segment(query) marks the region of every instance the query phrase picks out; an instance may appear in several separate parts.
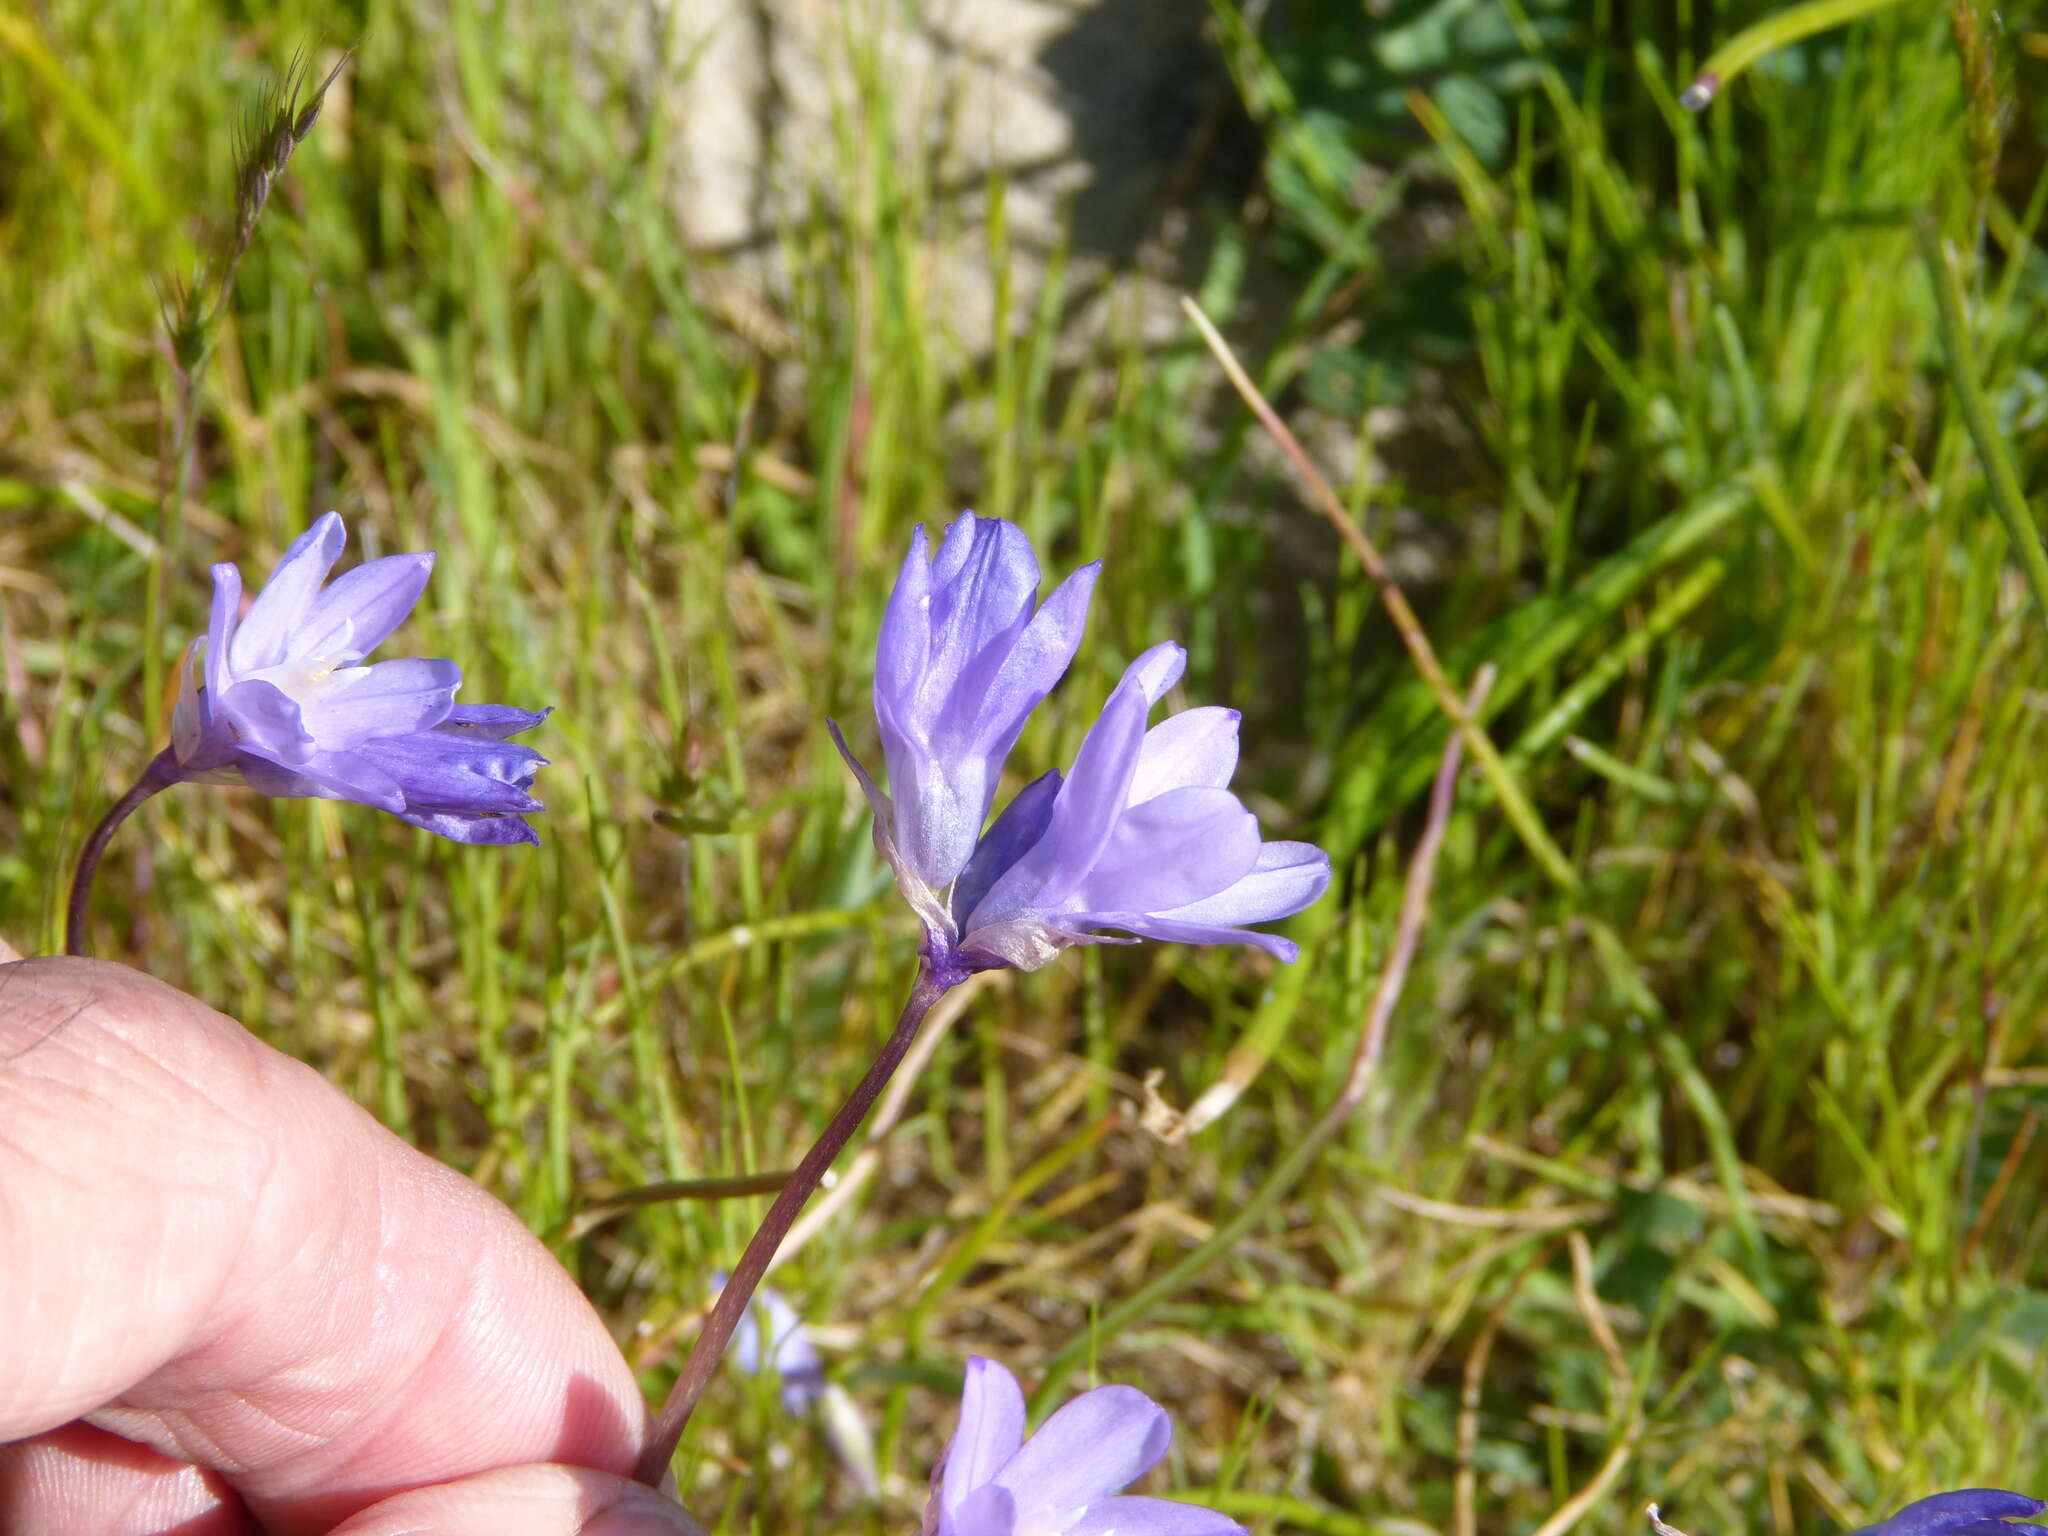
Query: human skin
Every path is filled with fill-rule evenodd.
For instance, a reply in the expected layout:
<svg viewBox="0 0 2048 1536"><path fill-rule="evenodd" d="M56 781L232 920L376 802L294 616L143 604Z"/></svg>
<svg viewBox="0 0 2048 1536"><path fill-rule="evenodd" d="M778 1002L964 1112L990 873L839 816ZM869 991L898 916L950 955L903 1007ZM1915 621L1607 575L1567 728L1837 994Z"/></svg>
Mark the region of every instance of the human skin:
<svg viewBox="0 0 2048 1536"><path fill-rule="evenodd" d="M0 943L0 1530L12 1536L311 1536L702 1536L678 1506L628 1479L645 1436L645 1404L611 1336L572 1280L511 1212L472 1183L403 1143L309 1068L261 1043L233 1020L140 973L101 961L19 958Z"/></svg>

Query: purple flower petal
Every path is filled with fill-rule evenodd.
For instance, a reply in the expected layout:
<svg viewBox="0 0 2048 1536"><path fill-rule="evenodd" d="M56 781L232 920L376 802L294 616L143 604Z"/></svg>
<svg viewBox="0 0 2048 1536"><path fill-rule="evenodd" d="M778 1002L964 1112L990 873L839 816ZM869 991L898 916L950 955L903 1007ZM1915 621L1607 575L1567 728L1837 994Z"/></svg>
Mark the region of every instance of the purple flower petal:
<svg viewBox="0 0 2048 1536"><path fill-rule="evenodd" d="M349 753L315 753L303 762L281 764L262 755L246 754L238 763L245 782L262 793L280 797L315 797L354 801L396 814L408 809L405 796L395 777L361 752Z"/></svg>
<svg viewBox="0 0 2048 1536"><path fill-rule="evenodd" d="M504 705L467 705L456 703L435 730L502 740L540 725L552 712L552 707L535 712Z"/></svg>
<svg viewBox="0 0 2048 1536"><path fill-rule="evenodd" d="M235 777L259 793L272 798L338 798L330 790L298 771L251 754L242 754L235 759L231 771Z"/></svg>
<svg viewBox="0 0 2048 1536"><path fill-rule="evenodd" d="M461 669L447 660L403 658L366 666L352 665L383 641L416 603L433 565L432 554L397 555L366 563L322 588L347 539L340 518L328 512L291 545L245 615L238 617L242 583L234 565L213 567L213 599L203 654L189 652L173 720L173 748L183 778L241 781L270 796L348 799L383 809L454 840L476 843L535 842L535 834L517 818L543 809L526 789L546 759L505 739L540 723L547 714L494 705L454 705Z"/></svg>
<svg viewBox="0 0 2048 1536"><path fill-rule="evenodd" d="M942 1509L935 1536L1017 1536L1018 1518L1016 1501L1009 1490L990 1484L977 1489L964 1500L956 1511L948 1512Z"/></svg>
<svg viewBox="0 0 2048 1536"><path fill-rule="evenodd" d="M461 684L460 668L447 660L404 658L338 673L300 706L304 726L326 750L348 751L371 739L428 730L444 719Z"/></svg>
<svg viewBox="0 0 2048 1536"><path fill-rule="evenodd" d="M1987 1523L2026 1519L2048 1510L2048 1503L2004 1490L1977 1488L1939 1493L1908 1504L1884 1521L1861 1529L1853 1536L1962 1536L1972 1527Z"/></svg>
<svg viewBox="0 0 2048 1536"><path fill-rule="evenodd" d="M966 512L948 530L932 569L931 648L920 690L920 705L929 714L932 742L965 747L978 711L1030 621L1041 574L1028 538L1013 524Z"/></svg>
<svg viewBox="0 0 2048 1536"><path fill-rule="evenodd" d="M1239 712L1226 708L1207 706L1187 710L1165 720L1146 733L1129 793L1130 803L1137 805L1171 789L1194 786L1224 788L1229 784L1239 758Z"/></svg>
<svg viewBox="0 0 2048 1536"><path fill-rule="evenodd" d="M1017 526L965 513L951 525L933 553L923 527L916 531L884 614L877 649L874 700L893 810L887 840L896 852L899 880L923 913L945 907L943 897L971 858L998 787L1004 760L1030 712L1062 675L1078 643L1097 569L1076 572L1034 613L1040 572L1030 541ZM933 934L948 944L950 920L941 918ZM927 902L910 891L915 884L934 894Z"/></svg>
<svg viewBox="0 0 2048 1536"><path fill-rule="evenodd" d="M1143 803L1128 806L1117 819L1099 856L1074 894L1076 902L1090 909L1153 912L1182 907L1227 890L1252 870L1261 848L1257 821L1227 789L1191 787L1169 790Z"/></svg>
<svg viewBox="0 0 2048 1536"><path fill-rule="evenodd" d="M346 531L339 516L331 511L316 521L284 554L234 633L227 661L235 673L244 674L275 666L288 658L291 637L307 613L328 572L346 544Z"/></svg>
<svg viewBox="0 0 2048 1536"><path fill-rule="evenodd" d="M440 811L417 811L408 809L393 812L400 820L453 842L474 845L504 846L522 844L538 845L540 839L529 824L516 815L471 814Z"/></svg>
<svg viewBox="0 0 2048 1536"><path fill-rule="evenodd" d="M1020 1527L1065 1532L1084 1509L1139 1479L1163 1457L1172 1436L1166 1412L1142 1393L1125 1386L1107 1386L1088 1391L1061 1407L1003 1467L993 1480L1016 1497Z"/></svg>
<svg viewBox="0 0 2048 1536"><path fill-rule="evenodd" d="M219 717L229 725L238 746L285 765L297 765L313 755L316 741L304 725L299 703L274 684L257 678L232 683L220 698L218 706Z"/></svg>
<svg viewBox="0 0 2048 1536"><path fill-rule="evenodd" d="M1134 682L1143 691L1148 708L1157 704L1180 678L1185 670L1186 652L1179 644L1170 641L1157 644L1139 655L1126 670L1125 678Z"/></svg>
<svg viewBox="0 0 2048 1536"><path fill-rule="evenodd" d="M360 658L375 650L413 610L436 562L433 551L385 556L347 571L315 596L291 634L291 652L300 656Z"/></svg>
<svg viewBox="0 0 2048 1536"><path fill-rule="evenodd" d="M973 1493L992 1481L1020 1453L1025 1425L1025 1404L1021 1390L1012 1374L997 1362L976 1355L967 1362L958 1423L945 1459L940 1502L943 1516L958 1516Z"/></svg>
<svg viewBox="0 0 2048 1536"><path fill-rule="evenodd" d="M1150 914L1083 911L1057 914L1050 922L1078 938L1090 938L1100 941L1099 929L1120 929L1137 936L1158 941L1191 944L1246 944L1261 948L1287 964L1296 961L1300 949L1293 941L1271 933L1221 924L1196 922Z"/></svg>
<svg viewBox="0 0 2048 1536"><path fill-rule="evenodd" d="M238 569L230 563L219 563L212 567L213 590L205 657L205 686L216 710L228 684L230 650L238 618L242 586Z"/></svg>
<svg viewBox="0 0 2048 1536"><path fill-rule="evenodd" d="M1332 872L1328 855L1310 843L1286 841L1262 843L1251 871L1215 895L1173 908L1153 908L1160 916L1199 923L1241 924L1276 920L1300 912L1320 898L1329 884Z"/></svg>
<svg viewBox="0 0 2048 1536"><path fill-rule="evenodd" d="M999 922L1031 907L1055 908L1084 878L1102 850L1117 817L1122 811L1142 740L1148 704L1132 664L1082 744L1058 794L1048 826L1038 842L999 879L969 919L970 926Z"/></svg>
<svg viewBox="0 0 2048 1536"><path fill-rule="evenodd" d="M1063 777L1053 769L1020 790L979 841L970 860L954 884L951 910L962 919L972 914L994 883L1038 841L1047 827Z"/></svg>
<svg viewBox="0 0 2048 1536"><path fill-rule="evenodd" d="M1104 1499L1090 1505L1078 1521L1064 1529L1061 1536L1243 1536L1245 1528L1222 1514L1195 1505L1149 1497L1122 1496Z"/></svg>
<svg viewBox="0 0 2048 1536"><path fill-rule="evenodd" d="M919 683L926 667L931 641L929 616L931 577L926 530L920 524L913 532L911 544L886 607L878 637L874 701L886 759L890 764L907 746Z"/></svg>
<svg viewBox="0 0 2048 1536"><path fill-rule="evenodd" d="M400 787L409 809L522 815L545 809L526 789L547 759L526 746L431 730L405 736L380 738L362 743L355 753L389 774Z"/></svg>
<svg viewBox="0 0 2048 1536"><path fill-rule="evenodd" d="M990 759L997 773L1031 712L1065 673L1083 636L1088 609L1102 565L1098 560L1071 573L1022 628L994 676L983 687L977 679L965 679L959 692L963 702L975 705L971 724L963 734L974 751Z"/></svg>

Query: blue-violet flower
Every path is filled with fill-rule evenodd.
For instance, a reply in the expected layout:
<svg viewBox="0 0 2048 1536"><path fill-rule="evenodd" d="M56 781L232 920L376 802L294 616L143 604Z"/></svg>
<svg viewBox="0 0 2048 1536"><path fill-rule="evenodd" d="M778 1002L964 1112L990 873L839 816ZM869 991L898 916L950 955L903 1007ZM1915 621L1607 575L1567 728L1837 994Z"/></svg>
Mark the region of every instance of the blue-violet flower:
<svg viewBox="0 0 2048 1536"><path fill-rule="evenodd" d="M547 715L501 705L456 705L462 672L453 661L409 658L363 664L415 606L433 566L432 553L392 555L365 563L322 587L347 538L340 516L330 511L290 546L250 606L240 616L241 578L234 564L216 564L209 630L190 647L172 730L177 779L241 782L269 796L338 798L376 807L453 841L481 844L537 843L538 838L522 817L544 809L527 789L545 758L506 739L539 723Z"/></svg>
<svg viewBox="0 0 2048 1536"><path fill-rule="evenodd" d="M1084 740L1068 775L1049 773L1022 789L984 837L954 888L953 909L960 919L959 953L970 966L1036 969L1069 944L1105 941L1101 930L1116 929L1145 938L1197 944L1240 942L1258 945L1286 962L1296 958L1296 945L1281 937L1240 926L1292 916L1318 899L1330 881L1331 863L1323 850L1302 841L1261 841L1257 820L1227 788L1237 762L1239 714L1219 706L1190 709L1146 730L1148 713L1179 678L1186 662L1183 648L1170 642L1152 647L1132 662Z"/></svg>
<svg viewBox="0 0 2048 1536"><path fill-rule="evenodd" d="M997 1362L976 1356L968 1362L958 1424L925 1513L922 1536L1229 1536L1244 1529L1223 1515L1193 1504L1120 1494L1120 1490L1150 1470L1164 1456L1172 1434L1168 1415L1146 1395L1124 1385L1096 1388L1063 1405L1026 1443L1024 1398L1013 1376Z"/></svg>
<svg viewBox="0 0 2048 1536"><path fill-rule="evenodd" d="M1146 731L1147 714L1182 673L1186 653L1171 643L1153 647L1130 666L1064 779L1054 771L1025 786L984 833L1001 767L1027 716L1063 673L1077 647L1098 565L1077 570L1034 614L1038 567L1026 537L1013 524L965 513L931 559L920 527L884 616L873 691L890 792L883 794L833 733L875 811L875 840L927 931L926 955L935 970L953 979L983 968L1037 969L1072 943L1128 942L1103 931L1188 943L1244 942L1292 961L1293 943L1243 926L1293 915L1319 898L1331 879L1328 856L1309 843L1261 841L1256 819L1227 788L1237 760L1237 712L1214 707L1189 710Z"/></svg>
<svg viewBox="0 0 2048 1536"><path fill-rule="evenodd" d="M2048 1509L2048 1502L2007 1491L1981 1488L1939 1493L1910 1503L1882 1522L1861 1529L1851 1536L2011 1536L2048 1529L2030 1521Z"/></svg>
<svg viewBox="0 0 2048 1536"><path fill-rule="evenodd" d="M934 557L922 525L917 529L881 622L873 696L891 794L884 795L848 756L876 813L875 839L909 903L935 935L950 934L946 894L969 861L991 807L1005 759L1032 710L1064 673L1079 643L1100 562L1073 572L1040 607L1035 602L1041 574L1029 540L1014 524L965 513L952 524Z"/></svg>

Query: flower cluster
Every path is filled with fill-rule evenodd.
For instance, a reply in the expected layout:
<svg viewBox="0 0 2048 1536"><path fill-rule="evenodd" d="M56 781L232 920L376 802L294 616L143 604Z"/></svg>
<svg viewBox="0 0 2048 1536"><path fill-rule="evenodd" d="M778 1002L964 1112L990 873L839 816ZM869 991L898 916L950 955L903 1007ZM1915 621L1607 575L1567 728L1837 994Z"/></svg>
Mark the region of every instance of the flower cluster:
<svg viewBox="0 0 2048 1536"><path fill-rule="evenodd" d="M1038 606L1039 568L1028 540L1014 525L969 513L954 522L934 556L919 528L887 608L878 645L873 698L889 786L885 794L849 752L847 758L874 808L876 842L925 928L927 963L949 979L992 968L1037 969L1068 945L1147 938L1190 943L1247 942L1292 961L1293 943L1246 927L1298 913L1319 898L1331 879L1328 856L1309 843L1261 840L1256 819L1228 788L1237 761L1239 716L1228 708L1193 708L1146 729L1148 715L1181 676L1186 654L1172 642L1152 647L1130 664L1064 775L1054 770L1024 786L984 832L1005 759L1030 713L1064 673L1079 643L1098 567L1077 570Z"/></svg>
<svg viewBox="0 0 2048 1536"><path fill-rule="evenodd" d="M507 739L542 722L546 714L504 706L455 704L462 673L453 661L408 658L363 664L413 609L433 568L432 553L392 555L368 562L325 584L347 538L341 519L330 511L292 544L244 614L240 573L231 563L214 565L212 608L207 632L190 647L172 725L176 780L238 781L271 796L338 798L376 807L453 841L476 844L537 843L524 816L544 809L528 789L544 757Z"/></svg>
<svg viewBox="0 0 2048 1536"><path fill-rule="evenodd" d="M1026 1442L1024 1400L1015 1378L1002 1366L983 1357L969 1359L956 1431L926 1509L922 1536L1230 1536L1244 1529L1226 1517L1199 1506L1169 1500L1122 1495L1121 1490L1155 1466L1166 1453L1172 1430L1165 1412L1144 1394L1125 1386L1099 1387L1066 1403Z"/></svg>
<svg viewBox="0 0 2048 1536"><path fill-rule="evenodd" d="M977 970L1041 968L1069 945L1106 942L1246 943L1292 962L1295 945L1251 926L1293 915L1319 899L1332 878L1329 857L1308 842L1269 841L1229 785L1238 762L1238 714L1201 706L1149 723L1186 666L1178 644L1156 644L1130 662L1067 768L1031 780L990 820L1007 760L1032 712L1067 671L1081 640L1100 566L1074 571L1040 604L1037 558L1019 528L968 512L932 548L919 528L888 604L879 639L873 697L889 792L882 791L831 728L874 811L876 843L925 928L925 970L884 1053L773 1208L739 1267L753 1279L713 1303L741 1325L703 1334L677 1385L731 1340L741 1370L774 1376L786 1411L816 1417L862 1490L878 1493L872 1437L844 1388L828 1380L813 1338L786 1300L757 1284L797 1208L865 1113L936 996ZM76 954L92 870L111 832L146 796L179 781L236 781L272 796L316 796L369 804L446 838L476 845L538 842L525 817L544 809L529 790L543 757L509 739L541 723L548 712L455 703L463 675L452 660L367 660L417 604L434 564L430 552L376 558L328 582L347 535L330 512L293 543L245 610L237 568L215 565L209 627L188 651L168 746L88 839L68 916ZM1160 1405L1129 1386L1102 1386L1070 1400L1027 1440L1025 1397L1007 1369L978 1355L968 1361L957 1427L925 1507L922 1536L1242 1536L1243 1527L1208 1507L1122 1492L1165 1457L1172 1429ZM1922 1498L1855 1536L2048 1536L2047 1502L2004 1490L1965 1489ZM639 1475L658 1484L694 1394L650 1441ZM1677 1535L1650 1506L1653 1530Z"/></svg>

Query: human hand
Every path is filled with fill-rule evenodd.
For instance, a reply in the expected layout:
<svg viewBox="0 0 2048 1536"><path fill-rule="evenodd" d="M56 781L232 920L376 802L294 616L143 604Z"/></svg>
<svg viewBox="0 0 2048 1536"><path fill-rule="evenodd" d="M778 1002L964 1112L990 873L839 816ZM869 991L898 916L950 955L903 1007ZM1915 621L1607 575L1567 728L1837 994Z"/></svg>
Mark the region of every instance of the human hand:
<svg viewBox="0 0 2048 1536"><path fill-rule="evenodd" d="M18 958L1 943L0 1016L0 1443L0 1530L12 1536L244 1536L250 1532L360 1536L703 1536L678 1506L628 1479L645 1433L645 1407L626 1363L575 1283L507 1209L464 1178L402 1143L312 1070L262 1044L233 1020L142 974L106 962Z"/></svg>

